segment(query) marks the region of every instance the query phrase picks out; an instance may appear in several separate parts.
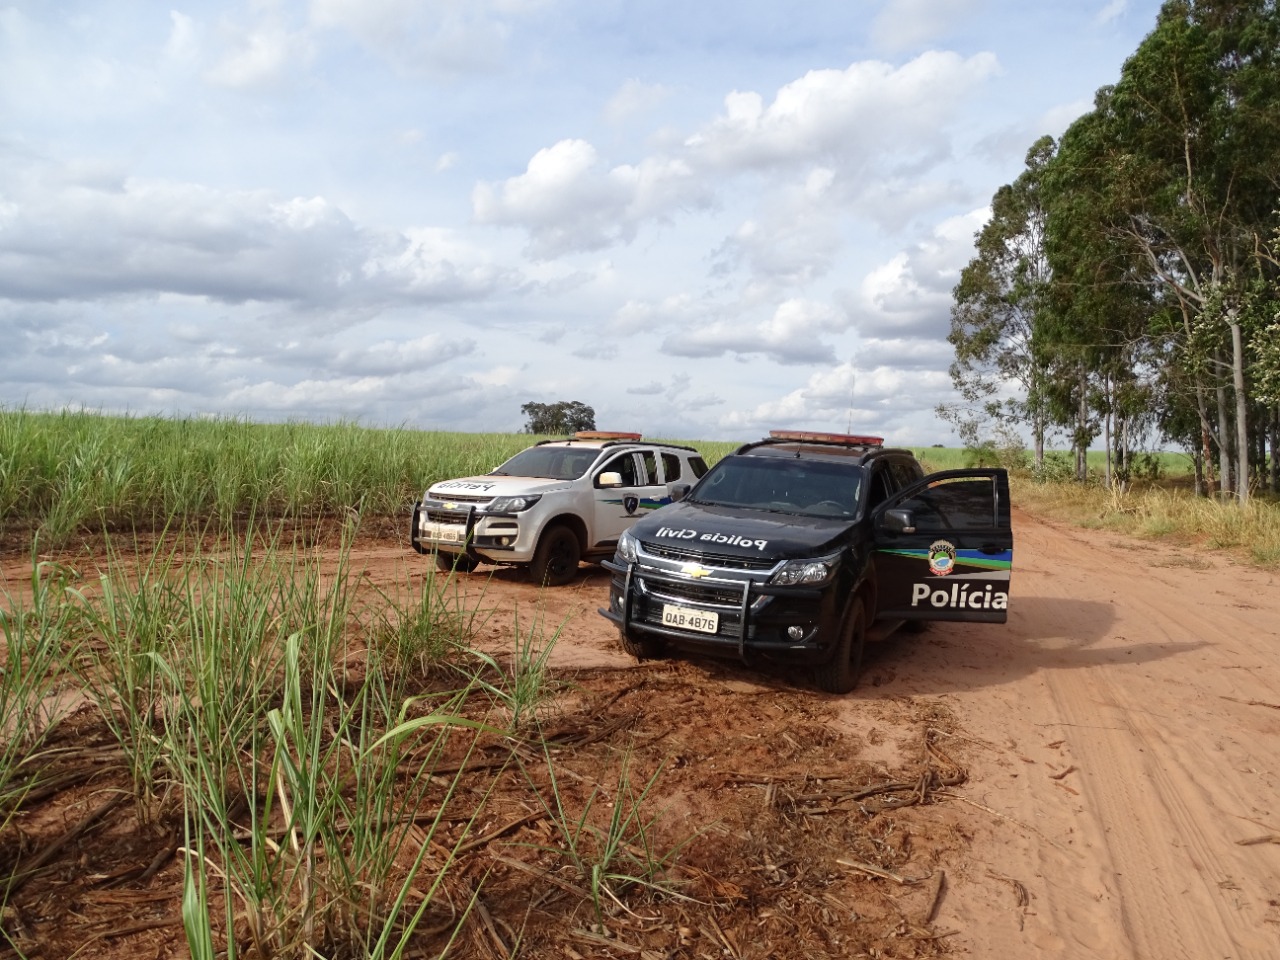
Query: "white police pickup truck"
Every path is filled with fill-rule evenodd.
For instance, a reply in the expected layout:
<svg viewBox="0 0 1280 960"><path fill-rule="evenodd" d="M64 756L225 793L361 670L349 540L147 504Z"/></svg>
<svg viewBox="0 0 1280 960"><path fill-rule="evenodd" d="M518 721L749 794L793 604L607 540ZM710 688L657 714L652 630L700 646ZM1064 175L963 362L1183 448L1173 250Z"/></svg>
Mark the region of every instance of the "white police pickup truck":
<svg viewBox="0 0 1280 960"><path fill-rule="evenodd" d="M528 566L536 583L560 586L574 579L580 560L601 560L613 556L619 537L638 519L674 499L708 471L703 458L691 447L643 441L642 434L590 431L562 440L542 441L511 458L488 474L434 483L414 507L410 534L412 547L421 554L434 553L439 569L471 572L481 563Z"/></svg>

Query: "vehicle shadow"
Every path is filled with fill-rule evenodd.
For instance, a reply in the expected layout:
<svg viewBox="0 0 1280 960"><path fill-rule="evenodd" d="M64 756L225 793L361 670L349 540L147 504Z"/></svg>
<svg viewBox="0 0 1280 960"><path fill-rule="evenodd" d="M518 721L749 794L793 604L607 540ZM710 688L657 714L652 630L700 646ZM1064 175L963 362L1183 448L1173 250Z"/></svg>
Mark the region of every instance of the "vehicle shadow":
<svg viewBox="0 0 1280 960"><path fill-rule="evenodd" d="M1043 670L1078 669L1113 664L1143 664L1189 653L1206 645L1191 634L1184 638L1171 637L1164 643L1131 643L1111 632L1116 616L1111 604L1054 597L1021 597L1005 624L931 622L921 634L899 628L877 642L867 643L859 685L849 696L933 695L1003 685ZM748 664L680 653L672 654L706 670L709 679L747 681L815 690L811 670L763 660Z"/></svg>
<svg viewBox="0 0 1280 960"><path fill-rule="evenodd" d="M1006 624L931 623L923 634L897 630L882 642L868 646L863 669L863 686L880 688L885 695L932 694L963 691L1004 684L1044 670L1079 669L1110 665L1150 663L1196 651L1207 644L1189 632L1185 637L1170 636L1163 642L1132 642L1114 633L1115 611L1111 604L1058 597L1019 596Z"/></svg>

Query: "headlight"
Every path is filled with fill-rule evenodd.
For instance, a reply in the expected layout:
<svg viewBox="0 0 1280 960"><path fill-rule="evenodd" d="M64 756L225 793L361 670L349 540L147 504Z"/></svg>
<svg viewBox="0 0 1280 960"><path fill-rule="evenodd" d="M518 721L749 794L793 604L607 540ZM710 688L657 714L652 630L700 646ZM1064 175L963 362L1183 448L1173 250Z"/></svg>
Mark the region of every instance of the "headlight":
<svg viewBox="0 0 1280 960"><path fill-rule="evenodd" d="M628 532L623 532L617 544L616 551L619 558L628 563L634 563L637 558L637 548L635 538Z"/></svg>
<svg viewBox="0 0 1280 960"><path fill-rule="evenodd" d="M823 583L830 578L839 559L839 553L828 557L794 560L788 561L771 579L772 584L785 586Z"/></svg>
<svg viewBox="0 0 1280 960"><path fill-rule="evenodd" d="M519 496L499 497L492 500L485 508L486 513L517 513L528 509L537 503L540 499L540 494L531 496Z"/></svg>

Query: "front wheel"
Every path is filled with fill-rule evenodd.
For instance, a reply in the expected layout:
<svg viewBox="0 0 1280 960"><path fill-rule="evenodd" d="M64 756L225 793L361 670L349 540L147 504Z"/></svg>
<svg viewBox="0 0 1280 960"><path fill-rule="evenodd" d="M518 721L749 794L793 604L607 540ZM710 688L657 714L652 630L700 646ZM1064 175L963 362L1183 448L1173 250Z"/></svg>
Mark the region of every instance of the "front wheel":
<svg viewBox="0 0 1280 960"><path fill-rule="evenodd" d="M533 580L540 585L551 586L561 586L570 582L576 575L582 550L576 535L566 526L556 526L544 532L535 551L530 567Z"/></svg>
<svg viewBox="0 0 1280 960"><path fill-rule="evenodd" d="M866 634L866 615L862 599L855 597L850 603L841 622L840 633L831 659L816 669L816 681L819 688L829 693L844 694L854 690L860 673Z"/></svg>
<svg viewBox="0 0 1280 960"><path fill-rule="evenodd" d="M436 567L441 571L447 573L455 572L464 573L472 573L478 566L481 561L465 553L450 553L438 550L435 554Z"/></svg>
<svg viewBox="0 0 1280 960"><path fill-rule="evenodd" d="M425 555L430 550L418 541L418 536L421 508L420 504L415 504L412 514L410 529L410 540L412 549L420 555Z"/></svg>
<svg viewBox="0 0 1280 960"><path fill-rule="evenodd" d="M666 644L659 638L643 634L630 634L620 631L620 639L624 651L641 661L659 659L663 658L666 653Z"/></svg>

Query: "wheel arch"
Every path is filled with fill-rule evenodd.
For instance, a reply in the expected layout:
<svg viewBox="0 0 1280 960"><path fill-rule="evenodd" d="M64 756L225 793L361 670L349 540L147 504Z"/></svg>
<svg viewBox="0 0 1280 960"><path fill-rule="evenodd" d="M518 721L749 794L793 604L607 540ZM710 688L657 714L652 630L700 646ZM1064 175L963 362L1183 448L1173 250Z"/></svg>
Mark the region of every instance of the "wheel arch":
<svg viewBox="0 0 1280 960"><path fill-rule="evenodd" d="M587 530L586 525L580 517L571 513L563 513L550 518L540 529L538 535L538 543L550 531L557 527L567 527L575 536L579 543L580 551L585 554L587 547Z"/></svg>

